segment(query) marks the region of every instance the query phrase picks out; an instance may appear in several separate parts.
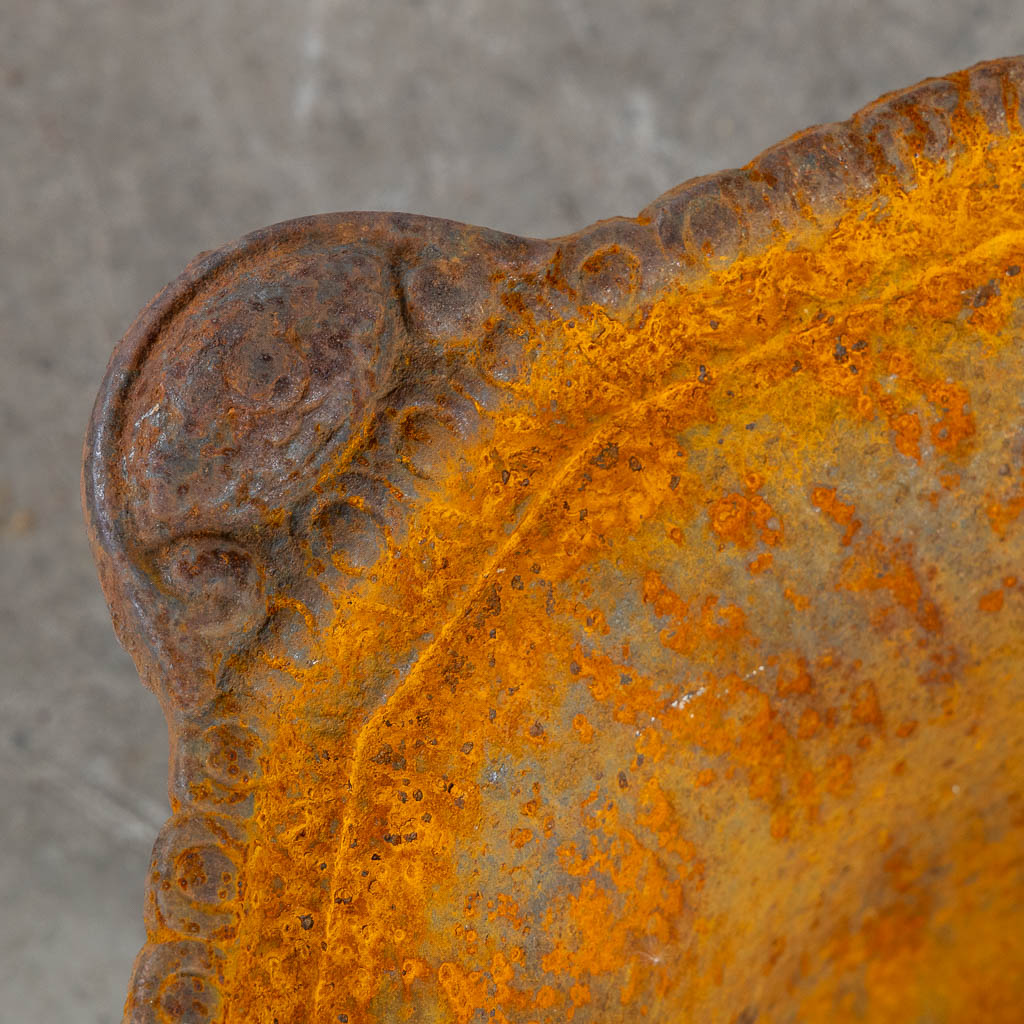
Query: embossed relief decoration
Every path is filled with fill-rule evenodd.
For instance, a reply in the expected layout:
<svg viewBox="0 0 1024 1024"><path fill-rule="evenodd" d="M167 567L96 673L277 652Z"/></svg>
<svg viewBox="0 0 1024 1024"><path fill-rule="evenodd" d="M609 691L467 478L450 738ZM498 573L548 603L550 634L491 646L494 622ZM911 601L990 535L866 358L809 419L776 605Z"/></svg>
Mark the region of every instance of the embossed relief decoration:
<svg viewBox="0 0 1024 1024"><path fill-rule="evenodd" d="M171 817L155 843L146 904L147 935L125 1008L128 1022L316 1022L909 1021L1016 1021L1023 998L1023 754L1024 262L1024 61L990 63L883 99L845 122L801 133L743 168L679 186L640 214L544 242L402 214L322 216L269 228L197 261L142 313L114 354L87 439L84 493L94 549L118 634L165 707L171 736Z"/></svg>

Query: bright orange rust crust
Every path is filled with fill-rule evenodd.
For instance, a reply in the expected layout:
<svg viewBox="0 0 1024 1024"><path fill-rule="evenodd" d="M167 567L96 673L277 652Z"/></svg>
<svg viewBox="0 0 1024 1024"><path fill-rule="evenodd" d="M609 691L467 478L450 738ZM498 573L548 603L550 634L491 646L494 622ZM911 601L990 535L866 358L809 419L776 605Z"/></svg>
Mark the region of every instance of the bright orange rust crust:
<svg viewBox="0 0 1024 1024"><path fill-rule="evenodd" d="M306 461L298 576L276 586L272 550L250 571L238 529L213 554L133 557L153 580L169 559L184 578L232 563L232 587L265 593L265 617L232 612L219 633L220 597L186 628L210 637L249 635L245 645L210 641L216 654L188 687L157 684L178 734L171 823L155 851L148 930L128 1019L380 1024L384 1022L1017 1021L1024 1001L1024 687L1024 414L1024 138L1019 121L1019 61L983 69L998 86L996 106L979 107L977 78L954 77L943 145L919 108L898 169L872 149L869 182L818 199L790 181L793 217L770 210L763 240L746 219L736 246L700 242L698 199L683 218L687 246L654 288L629 230L658 223L663 248L670 240L657 207L580 258L566 239L495 278L498 306L463 320L444 308L444 361L481 367L478 386L445 380L430 404L387 399L389 434L369 414L317 462ZM119 491L146 552L182 543L147 521L148 497ZM166 365L128 401L131 424L175 387ZM261 507L255 534L296 519L284 498ZM164 647L150 638L139 662L152 678ZM254 272L245 262L217 278L223 293ZM208 332L216 342L226 327L190 297ZM297 376L274 368L264 391L273 396ZM280 319L276 336L307 343ZM270 255L290 267L295 245ZM186 630L164 617L151 631Z"/></svg>

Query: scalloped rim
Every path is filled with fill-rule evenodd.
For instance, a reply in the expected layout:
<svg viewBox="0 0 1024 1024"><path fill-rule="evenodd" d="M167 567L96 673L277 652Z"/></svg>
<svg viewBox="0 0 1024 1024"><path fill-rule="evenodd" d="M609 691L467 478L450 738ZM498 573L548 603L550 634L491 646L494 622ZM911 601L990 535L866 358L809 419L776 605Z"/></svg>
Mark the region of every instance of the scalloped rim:
<svg viewBox="0 0 1024 1024"><path fill-rule="evenodd" d="M1024 57L1009 57L976 65L963 71L886 94L846 120L809 128L768 149L744 167L692 179L662 195L635 217L600 221L573 234L547 240L526 239L441 219L392 213L336 213L294 219L265 227L211 252L200 254L142 310L113 352L95 404L84 443L82 498L90 542L118 639L134 658L142 679L162 699L173 744L182 712L170 703L161 667L153 655L140 595L148 580L129 555L130 543L122 506L111 497L117 494L118 438L124 423L124 404L144 362L170 320L216 278L242 259L300 242L307 244L333 235L340 240L388 239L394 247L402 241L422 247L441 237L474 232L515 244L533 243L557 260L595 238L607 247L624 235L654 224L653 238L664 252L659 218L671 216L683 222L709 207L710 231L739 231L733 247L757 246L765 239L751 238L740 201L728 198L733 188L764 189L774 167L789 168L794 177L777 195L786 199L786 208L760 210L774 232L788 215L791 227L811 221L819 232L837 218L843 203L873 190L885 174L906 175L912 187L913 166L891 160L863 130L896 127L899 117L935 109L929 101L955 88L958 101L993 134L1020 131L1024 93ZM174 941L147 944L137 958L125 1019L154 1021L155 1002L175 973L212 975L219 955L210 941L184 935ZM707 262L684 251L667 260L655 276L657 289L683 276L698 279L707 272ZM216 812L184 810L167 821L157 840L158 849L185 816L221 818ZM793 196L793 183L802 171L811 178L800 197ZM172 768L180 759L180 749L171 753ZM151 884L147 902L155 900Z"/></svg>

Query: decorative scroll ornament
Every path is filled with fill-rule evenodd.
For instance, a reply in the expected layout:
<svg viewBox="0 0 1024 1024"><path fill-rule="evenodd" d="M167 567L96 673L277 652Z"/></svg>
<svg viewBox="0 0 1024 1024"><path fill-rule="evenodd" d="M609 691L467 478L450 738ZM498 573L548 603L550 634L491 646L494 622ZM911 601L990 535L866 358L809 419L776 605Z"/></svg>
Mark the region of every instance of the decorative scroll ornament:
<svg viewBox="0 0 1024 1024"><path fill-rule="evenodd" d="M1020 405L1024 319L1024 59L999 61L885 97L844 123L807 130L739 169L680 185L639 214L544 242L398 213L329 215L276 225L198 259L145 309L114 353L87 436L83 492L93 547L117 633L165 709L171 737L171 817L155 842L147 895L147 943L137 961L125 1017L134 1024L193 1022L573 1021L1018 1020L1024 998L1021 767L1024 750L1024 423Z"/></svg>

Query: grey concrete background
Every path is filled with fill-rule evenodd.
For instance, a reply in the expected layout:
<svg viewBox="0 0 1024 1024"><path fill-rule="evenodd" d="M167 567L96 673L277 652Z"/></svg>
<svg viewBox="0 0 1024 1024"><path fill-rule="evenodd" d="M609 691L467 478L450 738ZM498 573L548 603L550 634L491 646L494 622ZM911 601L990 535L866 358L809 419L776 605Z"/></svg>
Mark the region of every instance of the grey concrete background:
<svg viewBox="0 0 1024 1024"><path fill-rule="evenodd" d="M166 736L159 709L114 641L81 526L78 487L81 435L110 350L139 308L195 254L264 224L307 213L348 209L399 209L475 222L523 234L558 235L605 216L631 213L687 177L746 162L766 146L811 123L842 118L882 92L1024 48L1024 7L1019 0L721 0L697 3L644 0L0 0L0 753L0 1023L117 1021L134 955L143 938L141 897L150 845L165 815Z"/></svg>

